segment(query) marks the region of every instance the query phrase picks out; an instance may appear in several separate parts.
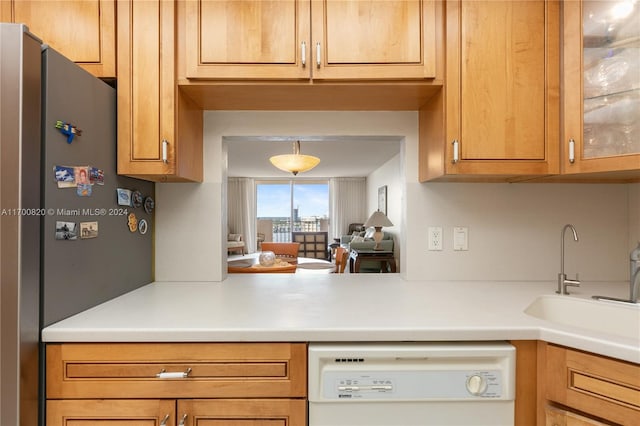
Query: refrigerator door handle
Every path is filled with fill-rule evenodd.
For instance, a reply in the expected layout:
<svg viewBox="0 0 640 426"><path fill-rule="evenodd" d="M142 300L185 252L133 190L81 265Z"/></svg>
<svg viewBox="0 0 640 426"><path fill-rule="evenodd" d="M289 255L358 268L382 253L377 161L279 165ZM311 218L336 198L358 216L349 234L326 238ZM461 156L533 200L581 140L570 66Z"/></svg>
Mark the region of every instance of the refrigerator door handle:
<svg viewBox="0 0 640 426"><path fill-rule="evenodd" d="M165 139L163 139L162 142L162 162L166 164L167 162L168 164L168 146L169 142Z"/></svg>

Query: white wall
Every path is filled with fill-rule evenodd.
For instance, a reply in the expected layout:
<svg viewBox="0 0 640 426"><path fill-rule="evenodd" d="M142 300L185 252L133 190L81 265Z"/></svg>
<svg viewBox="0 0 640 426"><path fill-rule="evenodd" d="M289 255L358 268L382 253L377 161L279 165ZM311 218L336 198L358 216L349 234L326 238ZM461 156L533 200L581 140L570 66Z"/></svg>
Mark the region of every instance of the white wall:
<svg viewBox="0 0 640 426"><path fill-rule="evenodd" d="M419 183L417 177L418 116L415 112L257 112L209 111L204 113L204 184L157 184L156 189L156 280L222 280L225 274L222 266L226 256L222 242L224 213L222 203L225 187L226 152L222 140L223 136L298 135L304 136L367 135L405 136L400 156L404 160L404 191L389 190L389 195L402 194L397 206L392 222L403 232L400 243L402 275L409 280L531 280L554 281L559 268L560 230L565 223L574 223L581 240L576 244L567 237L566 248L567 273L579 272L582 280L628 280L628 252L632 242L640 238L640 221L637 217L640 203L640 185L556 184L497 184ZM444 231L444 251L428 253L425 242L427 226L442 226ZM469 252L453 252L451 248L452 226L469 226ZM370 184L377 189L379 177L374 172ZM369 201L370 208L376 204L375 198Z"/></svg>
<svg viewBox="0 0 640 426"><path fill-rule="evenodd" d="M415 266L412 276L438 280L451 279L474 279L490 277L496 280L516 280L520 277L528 277L534 280L554 280L559 270L561 228L567 223L572 223L577 229L579 242L574 242L568 234L565 241L566 271L570 276L579 271L581 281L625 280L628 274L628 258L627 241L629 236L627 203L628 191L626 185L596 184L428 184L408 184L408 199L413 200L407 221L412 224L411 235L426 236L428 226L443 226L445 249L441 252L427 252L424 243L414 245L406 253L408 263ZM454 226L467 226L469 230L469 252L452 252L452 235Z"/></svg>

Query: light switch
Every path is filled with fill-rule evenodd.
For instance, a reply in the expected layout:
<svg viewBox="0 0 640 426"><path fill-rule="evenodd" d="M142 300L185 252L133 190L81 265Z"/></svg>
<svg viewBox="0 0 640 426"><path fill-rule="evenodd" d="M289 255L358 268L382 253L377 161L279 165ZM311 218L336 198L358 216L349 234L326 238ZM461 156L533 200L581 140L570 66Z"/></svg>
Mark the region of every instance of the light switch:
<svg viewBox="0 0 640 426"><path fill-rule="evenodd" d="M468 251L468 227L453 227L453 251Z"/></svg>

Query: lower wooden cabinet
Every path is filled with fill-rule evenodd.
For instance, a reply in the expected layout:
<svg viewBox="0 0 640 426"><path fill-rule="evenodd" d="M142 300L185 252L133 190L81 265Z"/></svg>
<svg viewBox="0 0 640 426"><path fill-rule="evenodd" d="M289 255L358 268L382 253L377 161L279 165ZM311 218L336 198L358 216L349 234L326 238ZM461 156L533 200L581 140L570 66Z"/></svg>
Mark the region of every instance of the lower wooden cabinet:
<svg viewBox="0 0 640 426"><path fill-rule="evenodd" d="M190 400L178 401L177 408L178 421L184 419L184 426L242 426L251 425L288 426L301 426L306 424L306 400L296 400L256 399L252 400L234 399L224 400Z"/></svg>
<svg viewBox="0 0 640 426"><path fill-rule="evenodd" d="M244 426L264 423L270 426L303 426L306 422L306 400L253 399L175 400L51 400L47 402L47 426L86 426L98 424L102 426L121 426L125 425L146 426L167 426L171 425L190 426Z"/></svg>
<svg viewBox="0 0 640 426"><path fill-rule="evenodd" d="M176 425L175 418L175 401L169 400L51 400L47 401L46 426L89 426L98 423L102 426L115 426L132 425L141 426Z"/></svg>
<svg viewBox="0 0 640 426"><path fill-rule="evenodd" d="M553 411L547 417L547 424L568 425L598 424L599 419L617 424L631 426L640 424L640 365L596 355L551 344L543 344L542 355L545 366L540 378L544 381L544 397L541 403L562 406L569 410L566 415ZM579 417L593 419L596 423L581 423ZM558 419L549 423L549 418ZM580 413L576 418L572 412Z"/></svg>
<svg viewBox="0 0 640 426"><path fill-rule="evenodd" d="M545 426L606 426L606 424L566 410L549 406L545 410Z"/></svg>
<svg viewBox="0 0 640 426"><path fill-rule="evenodd" d="M302 426L306 424L307 368L307 348L305 343L127 343L104 344L99 343L47 344L47 426L87 426L95 424L125 426L196 426L237 425Z"/></svg>

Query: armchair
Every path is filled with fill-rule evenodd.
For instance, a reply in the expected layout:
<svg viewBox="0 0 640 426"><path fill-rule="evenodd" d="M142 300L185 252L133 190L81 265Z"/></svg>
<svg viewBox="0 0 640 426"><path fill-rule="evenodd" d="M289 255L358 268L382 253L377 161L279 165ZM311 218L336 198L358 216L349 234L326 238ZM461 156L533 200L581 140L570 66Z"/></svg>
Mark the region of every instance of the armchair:
<svg viewBox="0 0 640 426"><path fill-rule="evenodd" d="M240 252L243 256L245 253L245 243L243 240L242 234L237 234L229 233L227 240L227 249L228 253L235 252Z"/></svg>

